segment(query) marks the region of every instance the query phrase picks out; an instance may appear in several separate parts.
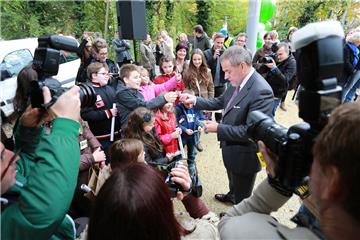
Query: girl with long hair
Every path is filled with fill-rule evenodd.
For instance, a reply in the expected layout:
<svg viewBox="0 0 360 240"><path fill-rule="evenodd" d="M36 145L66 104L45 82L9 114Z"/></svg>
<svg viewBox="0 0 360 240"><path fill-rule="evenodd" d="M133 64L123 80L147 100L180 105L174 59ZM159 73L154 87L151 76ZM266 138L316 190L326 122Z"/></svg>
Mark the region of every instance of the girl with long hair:
<svg viewBox="0 0 360 240"><path fill-rule="evenodd" d="M205 98L214 98L214 86L210 69L208 69L205 57L203 53L200 49L194 49L191 55L189 66L186 72L184 73L183 78L185 88L189 89L194 91L195 96L199 96Z"/></svg>
<svg viewBox="0 0 360 240"><path fill-rule="evenodd" d="M155 116L150 110L143 107L139 107L132 112L128 117L128 121L126 126L123 132L125 138L133 138L141 140L144 144L145 160L147 163L154 167L161 165L166 165L172 160L173 156L169 154L165 155L163 150L163 146L154 128L155 124ZM182 201L186 209L192 218L200 218L209 213L208 209L201 199L196 197L189 193Z"/></svg>

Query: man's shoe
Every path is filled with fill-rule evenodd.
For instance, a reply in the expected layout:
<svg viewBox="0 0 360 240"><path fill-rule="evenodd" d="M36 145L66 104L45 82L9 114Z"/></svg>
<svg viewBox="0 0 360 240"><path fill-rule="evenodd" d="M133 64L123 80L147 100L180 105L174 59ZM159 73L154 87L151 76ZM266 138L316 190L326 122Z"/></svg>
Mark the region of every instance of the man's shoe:
<svg viewBox="0 0 360 240"><path fill-rule="evenodd" d="M224 203L229 203L233 205L235 204L235 202L231 197L230 198L228 194L215 194L215 196L214 196L216 200L217 200Z"/></svg>
<svg viewBox="0 0 360 240"><path fill-rule="evenodd" d="M200 143L199 141L195 146L198 151L201 152L203 151L203 148L201 144Z"/></svg>

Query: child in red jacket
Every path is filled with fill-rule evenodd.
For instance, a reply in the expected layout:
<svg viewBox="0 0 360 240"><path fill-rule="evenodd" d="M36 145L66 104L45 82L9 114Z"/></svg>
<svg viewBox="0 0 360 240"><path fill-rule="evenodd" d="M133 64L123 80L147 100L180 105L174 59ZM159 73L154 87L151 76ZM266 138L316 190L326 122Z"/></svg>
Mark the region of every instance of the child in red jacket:
<svg viewBox="0 0 360 240"><path fill-rule="evenodd" d="M173 103L166 103L162 108L157 111L155 121L155 129L163 145L165 153L168 154L177 154L179 150L178 139L179 136L181 136L181 130L177 128L176 116L175 116Z"/></svg>
<svg viewBox="0 0 360 240"><path fill-rule="evenodd" d="M153 82L156 84L161 84L166 82L174 76L175 76L175 70L174 72L175 66L174 59L167 57L162 57L160 60L160 65L159 63L160 71L163 74L156 77ZM183 91L185 87L183 81L184 80L181 80L177 82L176 87L174 90L182 92Z"/></svg>

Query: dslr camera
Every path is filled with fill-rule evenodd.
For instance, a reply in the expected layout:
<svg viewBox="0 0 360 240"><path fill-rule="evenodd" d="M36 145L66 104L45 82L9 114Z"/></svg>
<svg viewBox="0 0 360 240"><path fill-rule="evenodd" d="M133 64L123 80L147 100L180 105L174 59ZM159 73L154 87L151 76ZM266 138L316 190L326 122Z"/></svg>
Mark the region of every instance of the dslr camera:
<svg viewBox="0 0 360 240"><path fill-rule="evenodd" d="M259 59L259 63L265 64L270 63L272 63L273 59L276 63L277 56L276 52L278 51L278 47L276 42L272 44L270 48L271 48L272 53L270 54L268 54L263 57Z"/></svg>
<svg viewBox="0 0 360 240"><path fill-rule="evenodd" d="M38 75L38 80L35 80L30 83L30 96L32 107L43 108L48 108L55 103L58 98L68 89L61 86L61 83L57 80L50 77L58 74L60 59L60 50L63 50L76 53L79 55L81 51L78 46L78 42L74 39L62 36L53 35L49 36L38 37L38 46L35 51L33 62L33 67ZM94 105L96 100L96 95L93 87L85 83L79 83L81 107L88 107ZM48 87L50 91L52 99L48 104L44 104L42 89L44 86Z"/></svg>
<svg viewBox="0 0 360 240"><path fill-rule="evenodd" d="M177 193L177 192L181 191L185 191L184 190L181 185L178 184L172 180L172 175L171 177L170 173L172 169L178 167L181 163L182 165L181 161L174 161L166 165L160 164L154 166L159 170L167 173L167 175L165 181L166 184L170 192L171 197L174 198L176 197Z"/></svg>
<svg viewBox="0 0 360 240"><path fill-rule="evenodd" d="M292 126L288 129L277 124L273 119L258 111L254 111L249 114L248 121L251 125L248 129L248 135L255 141L262 140L269 149L278 156L275 168L275 177L269 179L269 183L277 189L297 194L304 198L308 195L306 180L309 174L312 161L312 148L315 138L327 123L329 115L334 108L341 104L341 87L337 85L337 81L341 76L343 69L343 50L344 32L339 22L332 21L312 23L295 32L293 36L293 46L299 54L297 60L297 76L301 81L302 86L298 93L299 95L299 116L306 122Z"/></svg>

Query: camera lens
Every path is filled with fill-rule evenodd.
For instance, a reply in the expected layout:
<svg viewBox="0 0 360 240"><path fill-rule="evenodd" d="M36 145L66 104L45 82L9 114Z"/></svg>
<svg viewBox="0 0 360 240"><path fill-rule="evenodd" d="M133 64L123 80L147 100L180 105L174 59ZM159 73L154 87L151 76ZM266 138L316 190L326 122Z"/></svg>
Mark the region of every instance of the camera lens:
<svg viewBox="0 0 360 240"><path fill-rule="evenodd" d="M90 107L94 105L96 101L96 95L95 91L92 86L89 85L85 83L79 83L78 86L80 89L80 96L81 108L88 107Z"/></svg>

